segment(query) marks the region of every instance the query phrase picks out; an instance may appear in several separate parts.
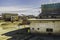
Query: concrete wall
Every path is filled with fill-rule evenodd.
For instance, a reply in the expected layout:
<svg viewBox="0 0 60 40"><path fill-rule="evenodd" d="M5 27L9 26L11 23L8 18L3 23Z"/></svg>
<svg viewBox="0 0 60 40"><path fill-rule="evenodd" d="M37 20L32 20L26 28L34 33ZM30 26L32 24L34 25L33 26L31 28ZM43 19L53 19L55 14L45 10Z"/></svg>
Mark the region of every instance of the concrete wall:
<svg viewBox="0 0 60 40"><path fill-rule="evenodd" d="M34 32L35 33L39 33L37 32L42 33L50 33L46 31L47 29L48 28L53 29L53 32L52 31L51 33L56 33L60 33L60 21L57 21L53 20L55 21L49 20L48 21L46 20L41 21L43 20L37 21L36 19L35 21L31 21L30 27L32 34ZM38 31L38 29L39 29L39 30Z"/></svg>

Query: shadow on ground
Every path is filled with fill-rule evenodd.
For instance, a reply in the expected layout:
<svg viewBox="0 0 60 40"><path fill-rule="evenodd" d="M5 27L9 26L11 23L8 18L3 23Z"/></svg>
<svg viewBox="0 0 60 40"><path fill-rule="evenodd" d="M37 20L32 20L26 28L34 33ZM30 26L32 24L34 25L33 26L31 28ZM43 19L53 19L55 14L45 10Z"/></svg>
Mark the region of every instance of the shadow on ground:
<svg viewBox="0 0 60 40"><path fill-rule="evenodd" d="M47 35L35 34L28 33L27 30L30 28L24 28L26 29L21 29L13 31L3 34L2 35L9 36L13 37L9 39L6 40L60 40L60 36L58 35Z"/></svg>

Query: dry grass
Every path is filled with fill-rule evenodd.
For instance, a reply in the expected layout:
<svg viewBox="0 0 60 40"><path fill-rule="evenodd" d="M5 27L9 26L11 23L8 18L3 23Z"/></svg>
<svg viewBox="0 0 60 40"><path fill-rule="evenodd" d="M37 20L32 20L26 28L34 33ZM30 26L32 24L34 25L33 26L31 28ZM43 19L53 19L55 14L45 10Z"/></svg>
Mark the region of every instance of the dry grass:
<svg viewBox="0 0 60 40"><path fill-rule="evenodd" d="M22 22L18 21L20 22L14 22L14 23L1 21L0 23L0 40L7 40L8 38L12 38L10 37L5 36L3 35L2 37L1 33L2 34L15 30L18 30L19 28L18 29L18 24ZM29 31L28 30L28 32L29 32Z"/></svg>
<svg viewBox="0 0 60 40"><path fill-rule="evenodd" d="M0 40L6 40L12 37L2 36L0 34Z"/></svg>
<svg viewBox="0 0 60 40"><path fill-rule="evenodd" d="M2 34L15 30L19 29L17 27L20 22L14 22L14 23L1 21L0 24L0 40L7 40L7 39L12 37L3 36L5 35L2 36L1 34Z"/></svg>
<svg viewBox="0 0 60 40"><path fill-rule="evenodd" d="M10 30L6 31L8 30L3 30L1 26L0 29L0 40L7 40L8 38L12 38L10 37L9 37L2 35L1 34L3 34L9 31Z"/></svg>

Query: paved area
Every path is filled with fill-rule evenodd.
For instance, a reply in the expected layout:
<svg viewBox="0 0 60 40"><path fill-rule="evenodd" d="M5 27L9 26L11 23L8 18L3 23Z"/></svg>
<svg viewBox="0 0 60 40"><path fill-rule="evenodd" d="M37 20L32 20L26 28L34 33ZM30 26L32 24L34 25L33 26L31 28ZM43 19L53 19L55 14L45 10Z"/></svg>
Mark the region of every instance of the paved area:
<svg viewBox="0 0 60 40"><path fill-rule="evenodd" d="M4 34L2 35L9 36L13 37L6 40L60 40L60 35L47 35L35 34L29 33L28 34L27 29L22 29L24 30L20 29L18 30L12 31Z"/></svg>

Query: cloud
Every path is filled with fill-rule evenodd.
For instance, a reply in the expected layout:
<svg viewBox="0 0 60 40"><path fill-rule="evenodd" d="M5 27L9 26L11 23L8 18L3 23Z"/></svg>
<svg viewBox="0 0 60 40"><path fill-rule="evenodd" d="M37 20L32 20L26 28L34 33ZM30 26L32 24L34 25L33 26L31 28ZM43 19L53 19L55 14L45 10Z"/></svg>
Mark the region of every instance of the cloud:
<svg viewBox="0 0 60 40"><path fill-rule="evenodd" d="M16 7L0 7L0 11L17 11L20 10Z"/></svg>
<svg viewBox="0 0 60 40"><path fill-rule="evenodd" d="M40 3L43 4L49 4L56 3L60 3L60 0L41 0Z"/></svg>
<svg viewBox="0 0 60 40"><path fill-rule="evenodd" d="M26 10L23 12L20 13L27 15L35 15L36 16L40 14L41 13L41 9L31 9L29 10L30 9Z"/></svg>
<svg viewBox="0 0 60 40"><path fill-rule="evenodd" d="M38 12L42 10L39 8L23 8L11 6L12 7L0 7L0 12L5 13L18 13L19 15L23 14L28 15L38 15L40 13Z"/></svg>

